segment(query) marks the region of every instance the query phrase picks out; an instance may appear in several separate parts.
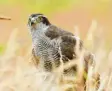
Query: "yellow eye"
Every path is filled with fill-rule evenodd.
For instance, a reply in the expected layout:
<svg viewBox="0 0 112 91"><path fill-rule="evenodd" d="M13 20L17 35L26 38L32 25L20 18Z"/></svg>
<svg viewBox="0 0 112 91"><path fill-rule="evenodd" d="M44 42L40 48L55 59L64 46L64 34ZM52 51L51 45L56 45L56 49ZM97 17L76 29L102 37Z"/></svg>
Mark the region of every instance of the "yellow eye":
<svg viewBox="0 0 112 91"><path fill-rule="evenodd" d="M42 17L38 17L36 21L38 23L40 23L42 21Z"/></svg>

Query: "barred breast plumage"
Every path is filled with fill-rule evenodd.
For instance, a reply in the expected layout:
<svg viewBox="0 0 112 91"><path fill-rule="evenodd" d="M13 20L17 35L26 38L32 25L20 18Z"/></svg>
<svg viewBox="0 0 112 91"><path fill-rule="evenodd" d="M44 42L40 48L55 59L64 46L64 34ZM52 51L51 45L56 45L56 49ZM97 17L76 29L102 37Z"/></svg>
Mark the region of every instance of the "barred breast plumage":
<svg viewBox="0 0 112 91"><path fill-rule="evenodd" d="M75 61L73 60L80 56L80 54L79 53L84 49L82 41L77 37L73 34L64 30L61 29L56 26L52 25L46 17L42 14L32 14L29 19L28 21L28 25L30 29L29 29L32 36L33 48L33 54L35 58L39 58L39 62L34 62L37 63L45 70L43 71L52 72L53 69L60 66L62 60L64 64L70 61ZM87 74L88 72L88 66L91 65L95 64L94 58L92 54L88 52L84 52L86 53L83 56L84 70ZM74 73L77 72L77 66L75 65L71 67L63 70L64 73L69 75ZM84 78L85 81L83 82L86 82L86 79ZM38 59L35 60L38 61Z"/></svg>
<svg viewBox="0 0 112 91"><path fill-rule="evenodd" d="M52 71L53 69L54 68L59 66L60 64L60 56L62 56L62 59L64 63L69 62L67 61L72 60L76 58L77 56L75 52L75 48L77 41L80 41L80 43L83 43L79 40L77 40L72 33L68 32L56 27L57 26L51 25L44 31L43 29L44 32L41 31L43 30L37 30L37 32L35 32L35 34L37 37L36 36L34 40L37 41L33 44L34 46L35 55L40 57L40 61L42 62L44 70L48 71ZM76 67L71 67L73 68L68 69L64 70L64 72L68 72L68 70L70 71L70 70L74 71L72 70L76 71ZM61 49L59 53L59 48ZM82 46L83 45L79 46L82 47ZM80 47L79 51L81 49ZM60 53L61 51L61 55Z"/></svg>
<svg viewBox="0 0 112 91"><path fill-rule="evenodd" d="M35 55L40 57L40 61L44 69L44 70L48 71L52 71L54 67L58 67L60 64L60 58L62 58L64 64L65 63L69 61L71 61L77 57L76 49L78 49L80 52L83 47L82 42L78 37L77 39L74 35L74 34L71 33L59 28L56 26L51 24L49 21L44 15L40 14L32 14L29 19L28 24L30 28L31 36L32 34L33 47ZM76 67L72 67L73 70L76 71ZM77 45L80 47L76 48L76 46ZM66 69L65 72L67 71Z"/></svg>

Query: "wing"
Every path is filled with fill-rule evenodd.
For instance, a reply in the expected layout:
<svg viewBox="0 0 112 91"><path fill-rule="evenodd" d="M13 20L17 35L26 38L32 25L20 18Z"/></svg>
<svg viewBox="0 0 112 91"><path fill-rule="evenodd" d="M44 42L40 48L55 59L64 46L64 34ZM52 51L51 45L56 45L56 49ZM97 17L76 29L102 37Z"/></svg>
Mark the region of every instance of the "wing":
<svg viewBox="0 0 112 91"><path fill-rule="evenodd" d="M52 40L58 39L61 38L60 47L61 47L61 51L63 56L63 59L66 63L66 61L71 60L74 58L76 58L76 54L75 50L74 50L78 42L76 41L79 41L79 46L78 44L80 51L83 46L82 41L81 40L77 40L77 38L73 36L75 35L67 31L61 29L53 25L51 25L47 30L45 33L45 35L51 39Z"/></svg>
<svg viewBox="0 0 112 91"><path fill-rule="evenodd" d="M45 34L45 35L51 39L58 38L58 37L67 35L70 36L75 36L73 34L67 31L61 29L53 25L50 25L50 26L47 30Z"/></svg>
<svg viewBox="0 0 112 91"><path fill-rule="evenodd" d="M79 50L81 50L83 46L82 43L82 41L81 40L77 40L77 38L73 36L75 35L67 31L61 29L53 25L52 25L46 30L48 31L44 34L52 40L50 41L55 40L59 40L60 38L61 41L59 47L60 45L61 52L60 56L62 56L62 59L64 63L65 63L76 58L77 57L77 53L76 53L75 49L78 49L76 48L78 44L79 48ZM64 71L65 75L66 73L69 74L67 73L72 73L76 72L76 68L77 70L76 66L74 66L68 69L65 69ZM76 43L80 42L79 43L79 44Z"/></svg>

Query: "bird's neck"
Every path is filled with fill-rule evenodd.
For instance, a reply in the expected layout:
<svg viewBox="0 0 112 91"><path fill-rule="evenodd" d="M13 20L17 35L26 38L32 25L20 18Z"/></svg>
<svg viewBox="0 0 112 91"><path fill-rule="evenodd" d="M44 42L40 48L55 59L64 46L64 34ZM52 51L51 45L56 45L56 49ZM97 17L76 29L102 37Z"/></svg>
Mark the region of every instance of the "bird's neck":
<svg viewBox="0 0 112 91"><path fill-rule="evenodd" d="M31 30L32 41L34 45L37 41L37 40L41 39L44 35L45 37L45 33L49 27L50 26L42 23L41 23L37 25L37 28Z"/></svg>
<svg viewBox="0 0 112 91"><path fill-rule="evenodd" d="M37 30L41 32L43 32L50 26L43 23L39 23L36 28L35 30Z"/></svg>

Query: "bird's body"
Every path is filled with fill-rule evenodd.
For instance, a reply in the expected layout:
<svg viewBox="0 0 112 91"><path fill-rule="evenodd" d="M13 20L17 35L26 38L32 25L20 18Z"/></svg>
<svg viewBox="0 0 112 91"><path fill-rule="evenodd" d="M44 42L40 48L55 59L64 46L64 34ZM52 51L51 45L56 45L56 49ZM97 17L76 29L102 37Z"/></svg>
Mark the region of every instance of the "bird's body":
<svg viewBox="0 0 112 91"><path fill-rule="evenodd" d="M40 14L41 15L38 15L34 14L36 15L31 15L31 19L35 19L34 18L39 16L39 17L41 16L43 20L44 21L42 21L36 25L31 25L30 30L32 31L30 31L32 36L33 50L34 50L35 56L39 56L40 60L40 65L41 63L42 69L43 67L45 71L50 71L50 72L55 68L59 66L60 66L60 60L63 60L63 63L65 63L76 58L77 57L75 49L76 49L77 42L81 42L78 44L80 45L79 50L81 50L82 44L82 42L78 38L74 36L75 35L71 33L62 29L57 27L57 26L50 24L50 23L47 18ZM75 70L73 71L76 71L76 67L71 67Z"/></svg>
<svg viewBox="0 0 112 91"><path fill-rule="evenodd" d="M43 70L48 72L52 72L54 69L55 68L60 66L61 62L66 63L71 61L75 61L74 59L80 58L80 54L83 50L84 49L82 41L77 37L73 34L58 27L50 23L48 19L42 14L33 14L29 17L28 24L29 28L32 38L33 49L32 52L36 60L35 59L35 63L38 63L39 67L43 69ZM82 61L83 61L84 70L87 75L89 67L91 64L91 66L94 65L94 56L89 52L85 51ZM77 70L77 65L73 65L73 66L63 70L63 72L68 74L69 76L74 74ZM86 83L86 79L84 76L84 83ZM99 79L101 78L97 77L97 81L99 81ZM99 82L98 85L99 87ZM37 59L38 58L40 59ZM37 62L38 61L40 62Z"/></svg>
<svg viewBox="0 0 112 91"><path fill-rule="evenodd" d="M43 67L46 71L50 71L54 68L59 66L60 65L61 55L62 57L63 62L68 62L66 61L73 60L76 56L76 55L74 51L76 43L76 40L73 34L60 29L53 25L48 26L50 27L44 28L46 30L37 30L35 34L34 32L35 36L33 40L33 46L35 54L35 55L40 57L40 60L41 64L45 64L41 66L43 66ZM42 31L44 32L39 32Z"/></svg>

